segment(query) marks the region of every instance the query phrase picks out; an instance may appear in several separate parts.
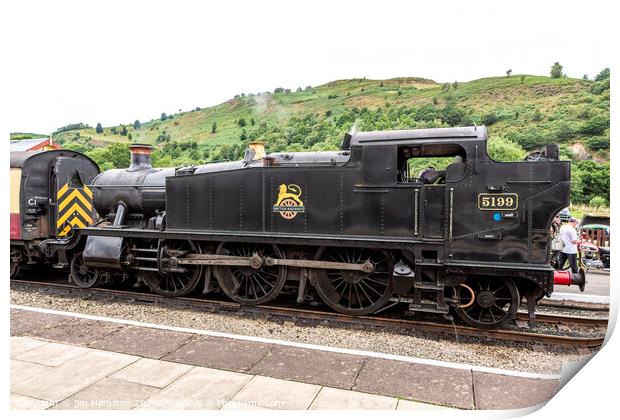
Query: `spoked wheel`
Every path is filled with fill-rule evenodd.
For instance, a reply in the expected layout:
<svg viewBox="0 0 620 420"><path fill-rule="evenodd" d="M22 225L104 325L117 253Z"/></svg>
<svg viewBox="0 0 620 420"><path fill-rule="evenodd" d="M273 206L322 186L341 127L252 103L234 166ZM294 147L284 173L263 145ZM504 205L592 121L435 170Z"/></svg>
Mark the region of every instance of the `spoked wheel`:
<svg viewBox="0 0 620 420"><path fill-rule="evenodd" d="M338 312L350 315L366 315L381 309L392 295L393 285L392 281L393 261L389 253L383 251L349 248L320 248L314 259L333 262L360 264L370 262L375 269L369 273L361 271L326 269L318 269L312 270L313 281L318 294L327 305Z"/></svg>
<svg viewBox="0 0 620 420"><path fill-rule="evenodd" d="M236 302L246 305L256 305L264 303L276 297L282 289L286 280L286 266L267 266L256 264L257 268L250 266L218 266L213 270L219 285L226 295ZM278 258L283 258L283 254L275 244L221 243L215 253L222 255L244 257L254 257L257 262L261 261L257 257L263 258L267 257Z"/></svg>
<svg viewBox="0 0 620 420"><path fill-rule="evenodd" d="M462 285L454 287L454 297L457 303L455 310L459 317L468 324L477 328L488 329L497 328L515 317L521 300L519 293L512 279L487 278L470 278Z"/></svg>
<svg viewBox="0 0 620 420"><path fill-rule="evenodd" d="M82 251L74 255L71 261L70 268L70 273L71 279L79 288L91 288L98 285L100 278L98 271L89 269L83 261Z"/></svg>
<svg viewBox="0 0 620 420"><path fill-rule="evenodd" d="M185 295L193 290L196 286L200 279L202 271L202 266L198 265L176 265L173 263L176 258L181 258L185 255L191 253L200 253L199 246L192 241L184 240L173 240L162 243L158 250L158 258L160 262L160 268L164 273L149 271L142 271L141 277L153 292L163 296L172 297L177 297Z"/></svg>
<svg viewBox="0 0 620 420"><path fill-rule="evenodd" d="M16 278L19 273L22 254L20 250L15 249L11 249L10 252L10 279Z"/></svg>

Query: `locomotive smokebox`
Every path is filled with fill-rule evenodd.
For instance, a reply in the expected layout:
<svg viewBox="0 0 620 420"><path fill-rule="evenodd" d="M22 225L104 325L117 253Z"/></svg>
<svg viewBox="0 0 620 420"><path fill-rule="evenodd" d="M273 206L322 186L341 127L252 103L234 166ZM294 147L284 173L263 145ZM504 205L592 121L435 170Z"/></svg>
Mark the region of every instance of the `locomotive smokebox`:
<svg viewBox="0 0 620 420"><path fill-rule="evenodd" d="M122 169L112 169L101 173L94 180L92 185L94 204L98 213L113 220L121 207L126 213L123 217L124 223L129 225L143 223L160 212L165 210L165 183L166 177L175 175L175 168L153 168L151 164L151 154L154 148L145 144L131 144L129 148L131 159L130 168Z"/></svg>
<svg viewBox="0 0 620 420"><path fill-rule="evenodd" d="M151 155L153 148L152 146L144 144L131 144L129 147L131 159L131 163L128 171L134 171L146 169L151 169Z"/></svg>

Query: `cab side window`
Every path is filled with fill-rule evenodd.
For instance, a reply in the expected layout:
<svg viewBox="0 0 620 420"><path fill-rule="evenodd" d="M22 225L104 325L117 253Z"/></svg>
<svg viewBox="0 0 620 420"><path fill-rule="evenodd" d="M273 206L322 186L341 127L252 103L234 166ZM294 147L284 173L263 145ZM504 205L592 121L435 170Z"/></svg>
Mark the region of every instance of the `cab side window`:
<svg viewBox="0 0 620 420"><path fill-rule="evenodd" d="M413 145L399 146L398 150L397 165L398 169L397 178L397 183L445 184L448 170L461 172L464 172L466 165L466 154L464 150L460 145L452 144L424 144L422 145Z"/></svg>

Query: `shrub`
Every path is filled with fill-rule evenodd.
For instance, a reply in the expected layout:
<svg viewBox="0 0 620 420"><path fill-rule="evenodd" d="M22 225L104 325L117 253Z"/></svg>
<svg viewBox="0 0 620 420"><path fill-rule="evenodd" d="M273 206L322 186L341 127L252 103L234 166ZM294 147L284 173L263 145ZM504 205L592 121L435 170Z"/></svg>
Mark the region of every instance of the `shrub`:
<svg viewBox="0 0 620 420"><path fill-rule="evenodd" d="M607 200L604 198L599 196L595 196L589 201L589 205L592 207L607 207Z"/></svg>
<svg viewBox="0 0 620 420"><path fill-rule="evenodd" d="M332 111L331 110L327 110L325 113L326 118L327 117L330 117L332 115Z"/></svg>
<svg viewBox="0 0 620 420"><path fill-rule="evenodd" d="M165 121L167 119L167 115L166 113L162 113L160 117L161 122L162 121Z"/></svg>
<svg viewBox="0 0 620 420"><path fill-rule="evenodd" d="M238 126L241 127L245 127L247 124L246 120L244 118L240 118L238 121Z"/></svg>
<svg viewBox="0 0 620 420"><path fill-rule="evenodd" d="M487 151L490 157L498 161L518 161L523 159L527 153L520 145L502 137L496 136L491 138L487 144Z"/></svg>
<svg viewBox="0 0 620 420"><path fill-rule="evenodd" d="M97 123L96 128L96 133L100 134L104 133L102 132L104 131L102 126L101 123Z"/></svg>
<svg viewBox="0 0 620 420"><path fill-rule="evenodd" d="M563 75L562 70L563 72L563 67L559 62L555 62L551 68L550 73L551 77L554 78L561 78Z"/></svg>
<svg viewBox="0 0 620 420"><path fill-rule="evenodd" d="M600 81L608 79L610 79L610 70L609 68L605 68L595 77L595 81Z"/></svg>
<svg viewBox="0 0 620 420"><path fill-rule="evenodd" d="M601 136L596 136L598 137L593 137L588 140L587 142L588 146L591 150L595 150L608 149L610 145L610 142L609 137Z"/></svg>
<svg viewBox="0 0 620 420"><path fill-rule="evenodd" d="M586 135L599 135L604 133L609 127L609 116L605 115L597 115L593 117L582 126L580 132Z"/></svg>
<svg viewBox="0 0 620 420"><path fill-rule="evenodd" d="M217 127L217 122L214 121L212 124L211 128L211 132L212 134L216 133Z"/></svg>
<svg viewBox="0 0 620 420"><path fill-rule="evenodd" d="M328 99L336 99L338 96L334 94L329 94L328 97Z"/></svg>
<svg viewBox="0 0 620 420"><path fill-rule="evenodd" d="M495 113L488 113L482 117L482 121L481 121L483 125L491 125L495 123L498 119Z"/></svg>

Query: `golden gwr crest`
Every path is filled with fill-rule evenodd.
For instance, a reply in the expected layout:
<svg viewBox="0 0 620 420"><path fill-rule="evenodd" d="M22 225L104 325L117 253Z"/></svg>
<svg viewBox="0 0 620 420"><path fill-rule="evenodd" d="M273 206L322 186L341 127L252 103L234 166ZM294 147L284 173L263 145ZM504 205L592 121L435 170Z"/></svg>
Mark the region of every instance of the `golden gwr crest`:
<svg viewBox="0 0 620 420"><path fill-rule="evenodd" d="M299 213L305 212L305 208L300 197L302 193L301 188L295 184L288 184L290 185L281 184L279 187L279 193L276 202L273 207L273 212L278 212L284 219L292 219Z"/></svg>

